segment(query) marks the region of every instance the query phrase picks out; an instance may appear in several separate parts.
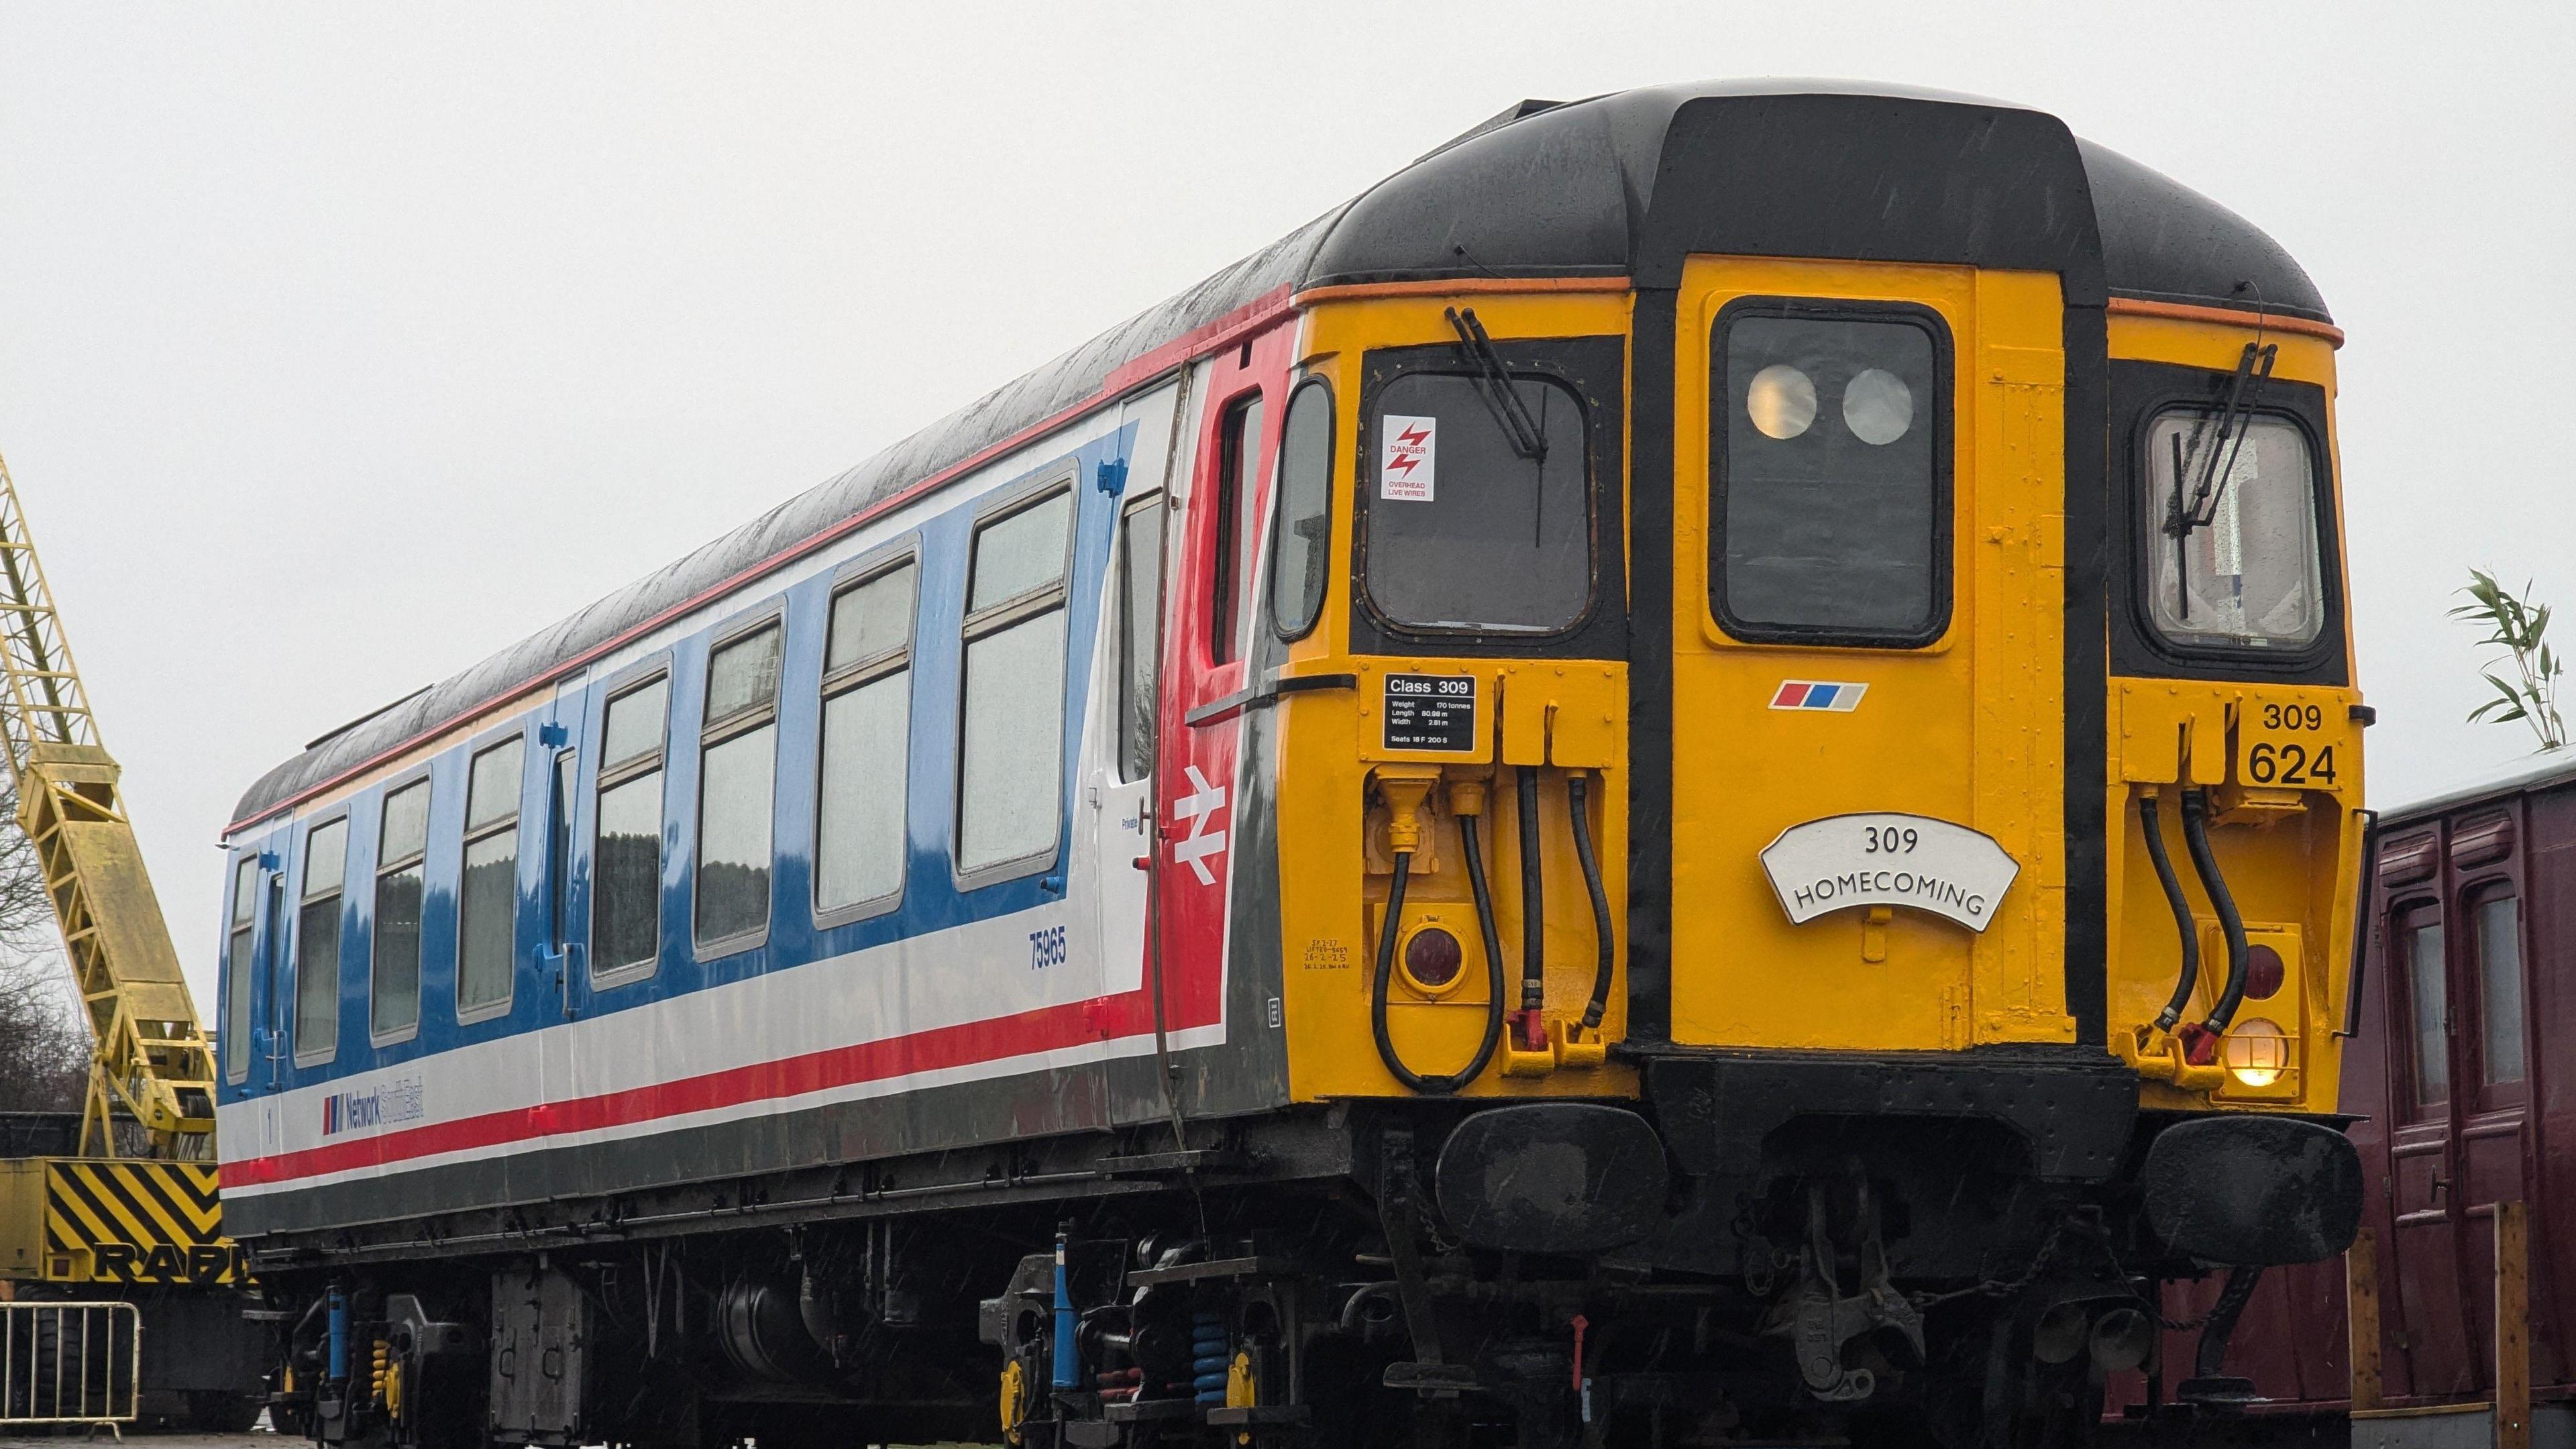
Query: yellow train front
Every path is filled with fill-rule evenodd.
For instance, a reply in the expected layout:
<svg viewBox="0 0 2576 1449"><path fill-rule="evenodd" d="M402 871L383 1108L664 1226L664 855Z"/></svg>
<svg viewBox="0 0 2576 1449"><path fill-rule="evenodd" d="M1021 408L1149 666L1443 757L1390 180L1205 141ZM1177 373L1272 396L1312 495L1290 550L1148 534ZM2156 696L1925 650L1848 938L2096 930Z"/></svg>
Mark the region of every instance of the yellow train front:
<svg viewBox="0 0 2576 1449"><path fill-rule="evenodd" d="M400 1446L918 1442L1002 1434L1022 1448L2078 1441L2131 1369L2164 1365L2154 1305L2172 1278L2229 1275L2181 1385L2197 1413L2241 1399L2224 1348L2256 1273L2339 1253L2353 1232L2361 1174L2334 1115L2364 817L2332 428L2336 329L2299 266L2235 214L2024 109L1960 98L1761 84L1653 89L1510 110L1236 266L525 644L314 745L251 788L233 831L225 942L224 1213L289 1332L276 1407L325 1443Z"/></svg>
<svg viewBox="0 0 2576 1449"><path fill-rule="evenodd" d="M2333 1127L2361 831L2360 697L2351 680L2332 433L2334 327L2296 263L2239 218L2028 111L1932 98L1772 92L1649 91L1508 117L1364 195L1311 264L1279 482L1273 604L1296 638L1275 648L1276 704L1249 735L1274 787L1290 1096L1312 1102L1449 1098L1502 1108L1384 1115L1375 1186L1395 1238L1419 1211L1456 1249L1389 1252L1419 1382L1529 1372L1522 1443L1539 1444L1557 1386L1591 1381L1565 1421L1770 1430L1928 1421L1948 1439L2074 1431L2101 1412L2104 1379L2152 1356L2157 1275L2315 1260L2346 1246L2360 1194L2354 1154ZM2191 1397L2225 1403L2226 1314L2202 1338Z"/></svg>

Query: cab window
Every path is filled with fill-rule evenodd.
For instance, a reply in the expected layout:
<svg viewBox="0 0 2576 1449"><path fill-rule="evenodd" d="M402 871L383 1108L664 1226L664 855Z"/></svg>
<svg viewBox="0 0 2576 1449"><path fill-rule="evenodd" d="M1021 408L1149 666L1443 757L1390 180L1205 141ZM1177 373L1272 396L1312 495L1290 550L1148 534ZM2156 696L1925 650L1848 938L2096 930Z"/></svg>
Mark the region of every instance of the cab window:
<svg viewBox="0 0 2576 1449"><path fill-rule="evenodd" d="M1738 638L1917 648L1938 638L1949 616L1946 336L1937 318L1918 309L1760 301L1729 308L1719 321L1712 344L1712 604L1717 618Z"/></svg>
<svg viewBox="0 0 2576 1449"><path fill-rule="evenodd" d="M2219 413L2198 407L2171 409L2156 416L2147 430L2143 530L2148 540L2150 622L2167 643L2202 648L2300 650L2316 641L2325 624L2325 609L2313 456L2303 428L2283 416L2254 415L2223 434Z"/></svg>
<svg viewBox="0 0 2576 1449"><path fill-rule="evenodd" d="M1486 390L1497 385L1478 375L1418 372L1397 377L1374 396L1365 447L1365 583L1370 605L1388 624L1413 632L1553 634L1579 623L1592 598L1587 422L1574 391L1551 379L1521 375L1509 379L1518 410Z"/></svg>

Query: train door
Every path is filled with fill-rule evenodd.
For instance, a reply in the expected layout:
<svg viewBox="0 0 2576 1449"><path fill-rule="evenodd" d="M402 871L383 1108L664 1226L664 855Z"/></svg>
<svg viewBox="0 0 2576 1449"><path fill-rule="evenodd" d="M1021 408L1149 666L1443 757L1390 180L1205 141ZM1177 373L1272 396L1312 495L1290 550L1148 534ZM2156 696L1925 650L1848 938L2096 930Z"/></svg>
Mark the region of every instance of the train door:
<svg viewBox="0 0 2576 1449"><path fill-rule="evenodd" d="M1939 267L1700 256L1687 260L1676 311L1672 900L1697 904L1673 914L1672 1036L1689 1044L1775 1046L1820 1038L1860 1049L1955 1049L1993 1040L2066 1040L2073 1032L2046 945L2061 938L2063 358L2059 293L2054 276Z"/></svg>
<svg viewBox="0 0 2576 1449"><path fill-rule="evenodd" d="M1247 660L1261 615L1256 589L1261 531L1294 328L1282 327L1214 356L1194 379L1183 495L1175 515L1179 535L1167 586L1161 717L1153 794L1159 835L1153 886L1163 956L1166 1017L1177 1022L1215 1021L1226 949L1226 903L1233 862L1242 714L1254 683Z"/></svg>
<svg viewBox="0 0 2576 1449"><path fill-rule="evenodd" d="M2485 1366L2480 1385L2494 1383L2488 1353L2494 1320L2494 1228L2497 1203L2526 1200L2530 1057L2526 1021L2524 964L2527 960L2520 822L2519 801L2498 810L2464 817L2451 828L2449 846L2452 957L2447 978L2454 1047L2453 1084L2457 1174L2455 1230L2466 1314Z"/></svg>
<svg viewBox="0 0 2576 1449"><path fill-rule="evenodd" d="M2386 1112L2392 1233L2383 1285L2392 1287L2409 1388L2416 1394L2457 1394L2469 1390L2478 1378L2470 1325L2461 1296L2459 1164L2454 1119L2457 1078L2448 921L2440 898L2401 900L2388 917L2385 982L2390 1007ZM2437 866L2438 834L2426 836L2427 869Z"/></svg>
<svg viewBox="0 0 2576 1449"><path fill-rule="evenodd" d="M522 917L537 916L536 940L514 954L525 965L513 990L535 998L527 1008L513 1007L513 1015L532 1022L541 1100L549 1104L581 1095L575 1078L574 1035L568 1025L586 1012L593 996L586 919L588 892L578 874L580 829L589 819L578 784L581 745L584 739L588 675L584 674L558 684L537 732L539 746L529 762L543 771L544 841L537 850L522 849L523 869L519 880ZM518 939L526 944L530 934L523 928Z"/></svg>
<svg viewBox="0 0 2576 1449"><path fill-rule="evenodd" d="M1157 742L1166 504L1162 481L1177 390L1167 388L1130 413L1141 413L1123 492L1113 519L1107 594L1098 634L1100 666L1092 718L1100 725L1087 731L1084 793L1096 876L1097 940L1102 959L1102 993L1114 997L1137 991L1145 982L1153 769Z"/></svg>

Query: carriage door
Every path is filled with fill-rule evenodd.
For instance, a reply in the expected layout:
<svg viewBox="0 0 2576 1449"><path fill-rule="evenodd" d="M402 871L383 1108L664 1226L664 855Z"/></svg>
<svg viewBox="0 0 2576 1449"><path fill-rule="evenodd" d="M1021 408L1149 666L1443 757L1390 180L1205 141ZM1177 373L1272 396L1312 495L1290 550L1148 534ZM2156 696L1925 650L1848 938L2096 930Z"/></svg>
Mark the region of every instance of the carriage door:
<svg viewBox="0 0 2576 1449"><path fill-rule="evenodd" d="M2445 912L2437 899L2400 905L2389 919L2386 984L2392 998L2387 1110L2392 1222L2390 1265L2411 1389L2416 1394L2465 1392L2476 1380L2471 1327L2462 1297L2459 1171L2453 1120L2458 1073ZM2438 848L2438 837L2427 838L2425 854Z"/></svg>
<svg viewBox="0 0 2576 1449"><path fill-rule="evenodd" d="M2466 1314L2483 1387L2494 1384L2492 1356L2495 1206L2525 1198L2531 1052L2526 1017L2524 863L2518 801L2498 811L2467 816L2452 827L2450 840L2453 957L2448 975L2454 1056L2452 1092L2455 1104L2457 1229Z"/></svg>
<svg viewBox="0 0 2576 1449"><path fill-rule="evenodd" d="M1216 1022L1223 971L1228 883L1233 868L1239 746L1245 705L1255 681L1248 662L1262 614L1257 591L1261 528L1294 327L1281 327L1216 355L1193 380L1184 496L1175 520L1179 535L1167 593L1161 730L1153 793L1160 837L1154 886L1164 959L1166 1012L1174 1026Z"/></svg>
<svg viewBox="0 0 2576 1449"><path fill-rule="evenodd" d="M1101 664L1093 727L1086 730L1084 798L1098 883L1096 938L1101 953L1103 994L1115 997L1138 991L1146 979L1146 940L1153 809L1152 780L1158 729L1160 618L1164 579L1166 505L1163 484L1177 389L1167 387L1128 407L1128 415L1139 420L1113 522L1105 606L1097 634Z"/></svg>
<svg viewBox="0 0 2576 1449"><path fill-rule="evenodd" d="M2042 944L2060 939L2061 710L2063 353L2056 277L1961 268L1699 257L1685 263L1676 336L1672 865L1673 932L1672 1035L1687 1044L1774 1046L1814 1039L1825 1022L1837 1044L1868 1049L1956 1049L1987 1041L2065 1039L2064 992Z"/></svg>

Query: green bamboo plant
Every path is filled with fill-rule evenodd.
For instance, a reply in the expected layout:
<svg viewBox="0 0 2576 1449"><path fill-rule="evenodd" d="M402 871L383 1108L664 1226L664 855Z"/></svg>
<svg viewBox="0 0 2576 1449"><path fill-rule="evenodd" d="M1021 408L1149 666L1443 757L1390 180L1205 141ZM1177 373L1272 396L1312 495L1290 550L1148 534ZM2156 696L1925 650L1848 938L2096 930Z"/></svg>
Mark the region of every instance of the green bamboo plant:
<svg viewBox="0 0 2576 1449"><path fill-rule="evenodd" d="M2563 664L2544 638L2552 614L2549 605L2531 602L2532 586L2528 580L2520 596L2503 588L2489 572L2473 569L2470 584L2458 591L2472 601L2452 608L2450 615L2485 627L2489 634L2479 644L2506 649L2507 657L2490 660L2481 672L2498 694L2467 714L2468 722L2525 722L2537 736L2541 751L2554 750L2566 744L2566 729L2554 699ZM2500 678L2499 671L2509 661L2517 679Z"/></svg>

